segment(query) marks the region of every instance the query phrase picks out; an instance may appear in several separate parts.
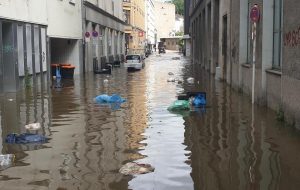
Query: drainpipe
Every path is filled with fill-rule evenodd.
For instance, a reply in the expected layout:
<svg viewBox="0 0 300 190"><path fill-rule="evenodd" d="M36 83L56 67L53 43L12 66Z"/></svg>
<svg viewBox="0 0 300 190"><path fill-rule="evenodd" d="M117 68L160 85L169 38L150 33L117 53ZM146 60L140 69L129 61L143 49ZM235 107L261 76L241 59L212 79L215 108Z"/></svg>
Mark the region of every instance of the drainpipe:
<svg viewBox="0 0 300 190"><path fill-rule="evenodd" d="M230 8L229 12L230 16L229 19L230 17L229 28L229 35L230 33L229 42L229 49L230 55L229 55L230 71L230 76L229 81L230 79L229 83L231 87L232 83L232 51L231 47L232 39L232 29L231 31L232 25L232 0L230 0Z"/></svg>
<svg viewBox="0 0 300 190"><path fill-rule="evenodd" d="M81 1L82 18L82 37L83 35L82 42L82 73L84 77L85 75L85 68L86 60L85 62L86 58L86 47L85 38L84 34L86 29L86 9L84 5L84 1Z"/></svg>

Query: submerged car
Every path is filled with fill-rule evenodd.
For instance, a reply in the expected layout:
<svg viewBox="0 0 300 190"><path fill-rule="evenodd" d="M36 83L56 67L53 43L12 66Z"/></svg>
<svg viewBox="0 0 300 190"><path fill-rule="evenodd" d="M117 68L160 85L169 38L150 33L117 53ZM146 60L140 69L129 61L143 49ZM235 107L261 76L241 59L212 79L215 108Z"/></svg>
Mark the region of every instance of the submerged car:
<svg viewBox="0 0 300 190"><path fill-rule="evenodd" d="M134 69L139 70L143 68L145 64L144 62L144 58L145 59L143 55L137 54L129 54L131 55L126 55L125 60L124 66L129 69Z"/></svg>

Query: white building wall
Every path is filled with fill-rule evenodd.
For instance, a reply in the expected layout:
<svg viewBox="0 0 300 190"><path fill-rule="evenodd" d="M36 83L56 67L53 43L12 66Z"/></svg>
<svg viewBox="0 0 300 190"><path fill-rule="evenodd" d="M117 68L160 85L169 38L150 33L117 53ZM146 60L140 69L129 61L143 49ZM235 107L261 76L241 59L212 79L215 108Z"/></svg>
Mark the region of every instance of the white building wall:
<svg viewBox="0 0 300 190"><path fill-rule="evenodd" d="M175 24L175 5L170 3L163 3L154 1L155 10L155 14L157 19L156 22L157 36L158 42L160 38L164 38L169 37L172 32L173 32Z"/></svg>
<svg viewBox="0 0 300 190"><path fill-rule="evenodd" d="M52 37L63 38L78 39L82 39L82 24L81 5L81 0L73 1L75 4L69 2L72 0L57 1L59 0L47 0L48 12L48 28L47 32L48 36Z"/></svg>
<svg viewBox="0 0 300 190"><path fill-rule="evenodd" d="M146 15L145 21L146 31L147 36L146 37L148 41L152 44L156 43L155 42L155 35L156 31L155 22L156 17L155 16L155 9L154 5L153 0L147 0L145 5Z"/></svg>
<svg viewBox="0 0 300 190"><path fill-rule="evenodd" d="M3 18L11 20L16 20L24 22L28 22L40 24L45 25L47 24L47 5L46 0L1 0L0 3L0 18Z"/></svg>
<svg viewBox="0 0 300 190"><path fill-rule="evenodd" d="M122 20L124 20L124 17L122 4L123 0L87 0L87 1L104 10L112 15L113 15Z"/></svg>
<svg viewBox="0 0 300 190"><path fill-rule="evenodd" d="M184 20L183 18L178 18L177 20L176 18L175 25L175 32L183 32Z"/></svg>

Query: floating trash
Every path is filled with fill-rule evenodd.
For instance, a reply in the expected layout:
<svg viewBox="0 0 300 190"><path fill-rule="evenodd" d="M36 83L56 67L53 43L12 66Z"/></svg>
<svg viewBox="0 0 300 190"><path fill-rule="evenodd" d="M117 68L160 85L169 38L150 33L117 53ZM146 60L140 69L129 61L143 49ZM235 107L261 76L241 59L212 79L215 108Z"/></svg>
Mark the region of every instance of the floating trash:
<svg viewBox="0 0 300 190"><path fill-rule="evenodd" d="M103 82L104 84L108 84L109 80L108 79L104 79Z"/></svg>
<svg viewBox="0 0 300 190"><path fill-rule="evenodd" d="M11 167L12 163L14 162L15 156L14 154L0 154L0 171L3 170L7 169L7 168Z"/></svg>
<svg viewBox="0 0 300 190"><path fill-rule="evenodd" d="M188 83L193 84L194 82L194 78L191 77L190 76L187 80Z"/></svg>
<svg viewBox="0 0 300 190"><path fill-rule="evenodd" d="M169 78L168 77L167 82L175 82L175 79L173 78Z"/></svg>
<svg viewBox="0 0 300 190"><path fill-rule="evenodd" d="M8 99L8 101L13 101L13 99Z"/></svg>
<svg viewBox="0 0 300 190"><path fill-rule="evenodd" d="M168 108L169 111L174 111L185 110L189 110L190 108L190 104L188 100L177 100L173 102Z"/></svg>
<svg viewBox="0 0 300 190"><path fill-rule="evenodd" d="M122 102L123 103L127 101L120 96L116 94L114 94L111 96L110 96L106 94L103 94L98 96L94 99L98 104L105 106L109 106L112 110L118 110L121 106Z"/></svg>
<svg viewBox="0 0 300 190"><path fill-rule="evenodd" d="M6 143L17 144L37 143L44 143L48 140L45 136L37 134L25 133L19 134L11 133L13 134L8 134L5 139Z"/></svg>
<svg viewBox="0 0 300 190"><path fill-rule="evenodd" d="M206 97L205 93L201 93L197 94L195 97L191 97L192 99L192 105L196 107L202 107L206 105Z"/></svg>
<svg viewBox="0 0 300 190"><path fill-rule="evenodd" d="M119 172L125 175L129 175L144 174L149 173L154 171L154 168L149 164L141 164L133 162L130 162L126 164L120 168Z"/></svg>
<svg viewBox="0 0 300 190"><path fill-rule="evenodd" d="M102 95L97 96L95 99L96 102L101 103L122 103L127 101L120 96L116 94L113 94L110 96L106 94L102 94Z"/></svg>
<svg viewBox="0 0 300 190"><path fill-rule="evenodd" d="M172 57L172 60L180 60L180 57Z"/></svg>
<svg viewBox="0 0 300 190"><path fill-rule="evenodd" d="M181 94L184 93L184 89L180 88L182 89L177 89L176 92L177 94Z"/></svg>
<svg viewBox="0 0 300 190"><path fill-rule="evenodd" d="M41 128L41 127L40 123L33 123L25 125L25 128L28 130L37 130Z"/></svg>
<svg viewBox="0 0 300 190"><path fill-rule="evenodd" d="M174 75L174 73L170 72L169 71L168 75Z"/></svg>

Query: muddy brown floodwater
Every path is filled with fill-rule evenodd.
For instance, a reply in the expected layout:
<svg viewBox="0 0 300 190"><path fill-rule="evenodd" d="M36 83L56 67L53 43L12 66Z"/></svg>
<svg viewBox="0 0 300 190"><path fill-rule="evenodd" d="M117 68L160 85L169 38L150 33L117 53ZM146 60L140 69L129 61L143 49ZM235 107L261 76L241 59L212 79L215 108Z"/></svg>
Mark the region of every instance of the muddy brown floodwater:
<svg viewBox="0 0 300 190"><path fill-rule="evenodd" d="M139 190L239 190L255 189L268 190L295 190L300 188L300 137L299 132L277 121L275 112L265 108L251 105L249 97L238 93L219 81L215 81L213 77L199 67L191 64L189 60L174 52L159 55L152 55L146 59L146 66L142 71L128 72L123 67L114 69L111 76L88 73L83 79L77 76L72 80L62 80L63 88L53 88L48 92L46 88L38 87L15 94L11 93L1 97L1 109L0 148L1 154L16 154L12 167L0 171L0 190L124 190L128 189ZM208 107L204 110L198 110L177 114L171 113L166 109L176 98L177 94L189 91L206 91ZM4 139L8 133L25 133L24 124L39 122L42 128L34 133L44 135L50 138L46 144L7 144ZM119 169L128 162L133 162L149 164L155 168L154 172L129 177L119 173ZM117 93L127 100L119 109L97 104L93 100L96 96L104 93L109 94ZM182 80L183 83L166 81L171 77ZM193 85L186 82L189 77L195 77ZM109 80L106 86L104 79ZM167 73L175 73L171 76Z"/></svg>

